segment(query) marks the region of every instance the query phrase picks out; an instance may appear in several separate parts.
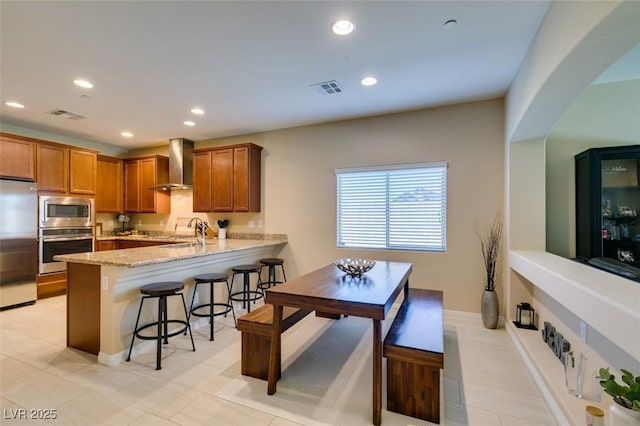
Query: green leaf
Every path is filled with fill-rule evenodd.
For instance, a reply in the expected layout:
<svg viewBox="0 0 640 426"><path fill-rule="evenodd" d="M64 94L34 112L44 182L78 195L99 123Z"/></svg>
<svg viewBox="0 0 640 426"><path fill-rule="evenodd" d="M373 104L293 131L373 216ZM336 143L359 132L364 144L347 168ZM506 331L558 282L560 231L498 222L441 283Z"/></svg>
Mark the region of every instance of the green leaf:
<svg viewBox="0 0 640 426"><path fill-rule="evenodd" d="M606 380L611 376L608 366L605 370L605 368L600 368L599 371L599 378Z"/></svg>

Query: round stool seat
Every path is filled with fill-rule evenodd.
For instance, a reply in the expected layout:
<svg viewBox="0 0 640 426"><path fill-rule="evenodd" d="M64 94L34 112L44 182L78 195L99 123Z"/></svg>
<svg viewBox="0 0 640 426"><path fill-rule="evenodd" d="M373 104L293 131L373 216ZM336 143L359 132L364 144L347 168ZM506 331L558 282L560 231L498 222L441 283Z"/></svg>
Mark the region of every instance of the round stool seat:
<svg viewBox="0 0 640 426"><path fill-rule="evenodd" d="M228 275L223 273L205 273L207 274L202 274L194 276L194 279L196 283L216 282L220 282L225 281L228 279Z"/></svg>
<svg viewBox="0 0 640 426"><path fill-rule="evenodd" d="M146 285L140 287L140 293L153 297L168 296L173 295L180 291L184 288L184 283L180 282L159 282Z"/></svg>
<svg viewBox="0 0 640 426"><path fill-rule="evenodd" d="M284 264L284 260L279 258L263 258L265 259L260 259L260 262L265 265L269 266L270 265L282 265Z"/></svg>
<svg viewBox="0 0 640 426"><path fill-rule="evenodd" d="M259 272L260 267L258 266L260 265L250 264L245 264L243 265L237 265L231 268L234 273Z"/></svg>

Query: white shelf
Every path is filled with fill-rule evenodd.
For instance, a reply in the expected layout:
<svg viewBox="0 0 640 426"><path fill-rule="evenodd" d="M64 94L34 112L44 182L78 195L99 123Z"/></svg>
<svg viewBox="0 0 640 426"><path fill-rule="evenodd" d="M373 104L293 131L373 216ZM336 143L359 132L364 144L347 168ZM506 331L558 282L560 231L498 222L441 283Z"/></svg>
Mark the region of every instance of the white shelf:
<svg viewBox="0 0 640 426"><path fill-rule="evenodd" d="M546 252L536 251L509 251L510 267L564 306L619 347L636 359L640 359L640 284L624 278L605 272L584 264Z"/></svg>

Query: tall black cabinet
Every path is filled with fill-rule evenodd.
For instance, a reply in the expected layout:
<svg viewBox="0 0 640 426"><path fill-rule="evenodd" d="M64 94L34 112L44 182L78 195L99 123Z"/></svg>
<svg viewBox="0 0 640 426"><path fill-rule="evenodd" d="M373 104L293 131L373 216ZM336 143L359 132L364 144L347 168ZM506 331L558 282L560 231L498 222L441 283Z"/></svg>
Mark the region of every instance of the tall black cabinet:
<svg viewBox="0 0 640 426"><path fill-rule="evenodd" d="M602 257L612 258L640 268L640 144L620 147L590 149L575 156L576 188L576 256L585 258Z"/></svg>

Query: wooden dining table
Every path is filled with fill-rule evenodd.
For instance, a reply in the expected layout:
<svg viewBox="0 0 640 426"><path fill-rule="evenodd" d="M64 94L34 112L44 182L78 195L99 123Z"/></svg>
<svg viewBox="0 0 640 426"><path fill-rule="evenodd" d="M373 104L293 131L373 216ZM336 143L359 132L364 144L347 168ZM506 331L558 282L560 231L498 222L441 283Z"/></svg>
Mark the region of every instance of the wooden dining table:
<svg viewBox="0 0 640 426"><path fill-rule="evenodd" d="M283 306L291 306L323 313L371 318L373 322L372 350L373 380L373 424L377 426L381 424L382 393L382 322L386 317L395 300L403 289L407 295L412 263L380 261L376 261L375 267L359 277L350 276L339 270L333 263L312 272L266 290L266 302L273 305L273 322L269 363L268 384L268 395L275 394L281 362L281 329Z"/></svg>

